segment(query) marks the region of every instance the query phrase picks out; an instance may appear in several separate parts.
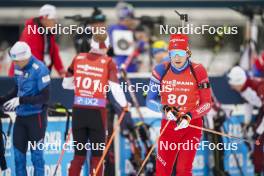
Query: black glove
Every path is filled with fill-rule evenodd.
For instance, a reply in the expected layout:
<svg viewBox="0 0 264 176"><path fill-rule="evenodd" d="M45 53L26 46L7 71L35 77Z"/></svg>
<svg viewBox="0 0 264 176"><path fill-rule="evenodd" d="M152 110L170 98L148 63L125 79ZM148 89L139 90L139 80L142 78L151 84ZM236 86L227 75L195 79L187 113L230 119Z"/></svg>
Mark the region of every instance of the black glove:
<svg viewBox="0 0 264 176"><path fill-rule="evenodd" d="M255 140L259 139L260 135L256 133L253 135L253 139Z"/></svg>
<svg viewBox="0 0 264 176"><path fill-rule="evenodd" d="M219 108L217 112L217 113L215 121L215 128L218 129L221 127L226 119L226 114L224 110L220 108Z"/></svg>
<svg viewBox="0 0 264 176"><path fill-rule="evenodd" d="M162 108L162 109L164 113L169 113L167 112L171 111L175 117L178 117L179 110L175 107L166 105L165 104Z"/></svg>
<svg viewBox="0 0 264 176"><path fill-rule="evenodd" d="M1 96L0 97L0 106L2 106L6 101L6 99Z"/></svg>

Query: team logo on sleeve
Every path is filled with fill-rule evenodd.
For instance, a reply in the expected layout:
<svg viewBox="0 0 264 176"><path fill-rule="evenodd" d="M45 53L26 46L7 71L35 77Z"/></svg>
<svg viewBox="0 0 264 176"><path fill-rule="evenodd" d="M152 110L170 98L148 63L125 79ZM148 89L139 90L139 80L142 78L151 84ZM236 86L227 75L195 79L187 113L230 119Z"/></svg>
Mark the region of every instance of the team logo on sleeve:
<svg viewBox="0 0 264 176"><path fill-rule="evenodd" d="M210 109L211 106L210 103L205 103L207 104L203 104L205 105L195 111L197 111L197 113L201 114L209 109Z"/></svg>
<svg viewBox="0 0 264 176"><path fill-rule="evenodd" d="M38 65L35 63L34 62L32 66L35 70L39 69L39 65Z"/></svg>
<svg viewBox="0 0 264 176"><path fill-rule="evenodd" d="M24 78L29 78L29 73L25 73L24 76Z"/></svg>
<svg viewBox="0 0 264 176"><path fill-rule="evenodd" d="M23 72L19 70L15 69L14 73L16 74L14 75L19 75L19 76L23 75Z"/></svg>
<svg viewBox="0 0 264 176"><path fill-rule="evenodd" d="M159 80L160 79L160 75L155 71L157 70L153 70L152 74L154 75L152 76Z"/></svg>
<svg viewBox="0 0 264 176"><path fill-rule="evenodd" d="M50 76L48 75L42 77L42 82L45 83L50 82Z"/></svg>

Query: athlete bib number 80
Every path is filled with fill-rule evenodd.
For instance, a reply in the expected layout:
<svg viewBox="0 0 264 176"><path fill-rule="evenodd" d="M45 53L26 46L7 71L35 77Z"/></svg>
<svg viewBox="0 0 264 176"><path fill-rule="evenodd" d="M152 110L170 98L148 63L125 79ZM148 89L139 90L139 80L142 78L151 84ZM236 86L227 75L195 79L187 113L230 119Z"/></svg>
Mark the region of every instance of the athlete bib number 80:
<svg viewBox="0 0 264 176"><path fill-rule="evenodd" d="M177 98L177 96L173 94L169 94L168 97L167 101L169 102L167 103L173 105L177 103L177 104L182 106L183 105L187 102L187 95L179 95Z"/></svg>

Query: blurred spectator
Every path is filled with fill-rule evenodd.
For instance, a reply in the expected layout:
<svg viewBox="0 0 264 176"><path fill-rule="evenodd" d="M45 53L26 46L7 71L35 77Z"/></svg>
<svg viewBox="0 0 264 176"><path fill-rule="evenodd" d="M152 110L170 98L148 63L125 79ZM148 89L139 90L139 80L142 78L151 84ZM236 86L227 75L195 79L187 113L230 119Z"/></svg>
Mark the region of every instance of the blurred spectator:
<svg viewBox="0 0 264 176"><path fill-rule="evenodd" d="M90 20L87 20L87 18L83 18L83 20L80 25L81 26L84 28L88 26L90 26L96 28L96 32L97 34L100 29L98 28L105 28L106 31L106 17L99 8L95 7L94 6L94 10L90 18ZM77 53L85 52L89 52L91 46L90 46L93 33L88 34L86 33L79 34L75 33L77 34L74 37L74 45Z"/></svg>
<svg viewBox="0 0 264 176"><path fill-rule="evenodd" d="M47 4L43 6L42 6L39 11L39 16L37 17L32 18L26 21L26 24L24 29L20 37L20 41L25 41L30 47L32 51L32 54L38 59L44 62L47 67L51 70L53 65L60 76L64 76L65 74L64 66L63 66L60 55L59 54L59 48L55 40L55 35L51 34L50 31L43 33L45 34L40 34L39 32L33 33L32 28L41 28L39 27L50 28L56 26L56 22L57 16L56 7L52 5ZM14 74L14 64L12 64L9 71L9 76L13 76ZM50 29L45 29L48 30Z"/></svg>
<svg viewBox="0 0 264 176"><path fill-rule="evenodd" d="M162 40L159 40L155 41L152 45L152 54L155 60L155 64L159 64L165 61L170 61L170 59L168 55L168 49L167 51L168 46L166 42Z"/></svg>
<svg viewBox="0 0 264 176"><path fill-rule="evenodd" d="M138 72L146 72L150 71L151 67L149 66L152 65L150 60L150 58L151 60L149 51L150 45L150 32L148 28L139 24L138 25L135 30L136 50L136 52L134 53L138 54L133 56L136 57L136 64L138 64Z"/></svg>
<svg viewBox="0 0 264 176"><path fill-rule="evenodd" d="M132 5L127 3L121 2L116 5L117 13L119 19L118 24L110 25L108 29L108 30L110 37L110 41L113 48L113 32L119 30L126 31L130 31L134 33L135 25L136 27L136 22L134 14L134 9ZM135 51L128 56L129 55L117 55L113 49L113 51L114 59L119 68L124 67L125 67L128 72L135 72L138 70L138 66L136 60L135 62L135 57L139 56L138 55L138 52L136 48ZM130 43L127 45L135 45L135 43ZM125 66L121 64L126 64L126 66Z"/></svg>
<svg viewBox="0 0 264 176"><path fill-rule="evenodd" d="M13 88L3 96L0 97L0 105L3 106L3 110L9 112L15 111L16 117L13 132L14 159L15 169L15 175L23 176L27 176L26 164L27 152L29 148L31 152L31 160L34 168L34 172L32 175L44 176L45 170L44 151L38 147L34 148L30 147L30 142L44 145L44 140L47 123L47 105L49 98L49 93L50 77L48 68L40 61L35 58L32 54L29 45L24 42L18 41L12 47L9 53L12 60L15 65L15 74L14 78L15 84Z"/></svg>
<svg viewBox="0 0 264 176"><path fill-rule="evenodd" d="M264 77L264 51L262 51L260 55L257 55L253 56L253 64L252 71L254 76L259 77Z"/></svg>
<svg viewBox="0 0 264 176"><path fill-rule="evenodd" d="M123 111L127 112L127 102L122 89L119 84L116 66L112 59L106 55L109 44L106 33L104 34L99 34L93 35L91 46L89 53L82 53L76 56L68 69L67 77L64 78L62 85L64 89L75 90L75 99L73 107L73 116L78 117L73 119L72 123L73 139L79 143L87 144L88 138L91 143L100 143L104 144L106 140L105 131L107 115L106 106L107 101L105 92L99 90L95 91L95 84L93 84L88 88L80 87L76 84L76 79L80 78L84 80L87 78L94 80L99 80L103 87L109 84L113 96L118 105ZM71 165L69 169L69 176L76 176L81 174L82 166L86 158L87 150L83 149L79 149L75 147L74 159L71 161ZM98 174L93 175L103 175L104 171L103 167L97 168L103 153L103 150L91 149L90 168L90 175L92 175L95 168L98 169ZM86 67L88 65L103 70L102 74L97 74L97 70L89 70L89 74L80 70L78 66ZM94 94L88 96L82 93L84 91L90 91ZM96 100L96 103L87 103L88 99ZM86 100L84 101L76 101L76 98ZM86 118L89 113L90 117Z"/></svg>
<svg viewBox="0 0 264 176"><path fill-rule="evenodd" d="M9 45L7 41L4 41L0 43L0 75L2 76L6 76L8 72L8 68L9 68L11 61L10 63L10 59L8 59L8 53Z"/></svg>
<svg viewBox="0 0 264 176"><path fill-rule="evenodd" d="M229 81L231 88L240 93L240 94L248 104L248 106L252 106L252 108L248 108L252 110L253 110L253 106L258 108L259 110L256 120L250 123L250 119L247 119L245 114L245 124L249 126L249 127L253 126L254 131L254 135L253 138L259 143L254 146L253 159L253 161L255 169L255 174L256 176L260 176L264 171L264 152L263 150L264 142L261 138L264 134L264 79L249 78L246 73L241 67L237 66L234 66L228 75Z"/></svg>

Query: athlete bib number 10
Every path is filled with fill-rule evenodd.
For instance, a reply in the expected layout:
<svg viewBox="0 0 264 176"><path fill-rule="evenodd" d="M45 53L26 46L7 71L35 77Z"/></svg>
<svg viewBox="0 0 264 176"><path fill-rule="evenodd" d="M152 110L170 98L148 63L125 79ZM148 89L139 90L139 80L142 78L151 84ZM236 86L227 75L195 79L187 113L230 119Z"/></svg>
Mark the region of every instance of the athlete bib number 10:
<svg viewBox="0 0 264 176"><path fill-rule="evenodd" d="M91 78L87 77L84 78L80 77L76 77L76 87L79 88L90 89L92 85L94 90L95 91L99 88L101 84L100 80L92 80Z"/></svg>
<svg viewBox="0 0 264 176"><path fill-rule="evenodd" d="M187 95L181 95L177 96L174 94L169 94L168 97L167 101L169 102L167 103L173 105L177 103L177 104L182 106L183 105L187 102Z"/></svg>

